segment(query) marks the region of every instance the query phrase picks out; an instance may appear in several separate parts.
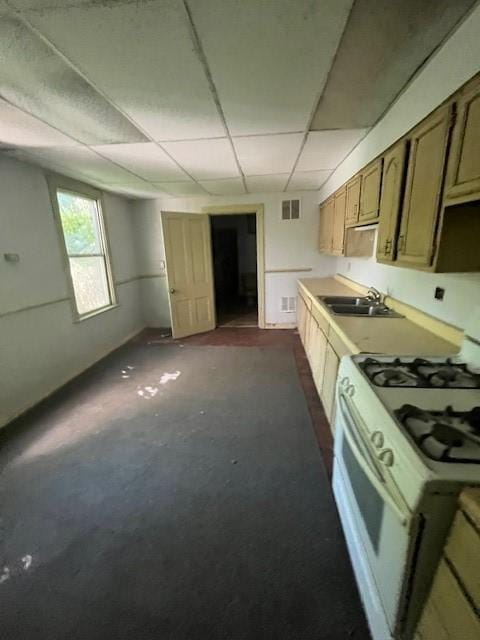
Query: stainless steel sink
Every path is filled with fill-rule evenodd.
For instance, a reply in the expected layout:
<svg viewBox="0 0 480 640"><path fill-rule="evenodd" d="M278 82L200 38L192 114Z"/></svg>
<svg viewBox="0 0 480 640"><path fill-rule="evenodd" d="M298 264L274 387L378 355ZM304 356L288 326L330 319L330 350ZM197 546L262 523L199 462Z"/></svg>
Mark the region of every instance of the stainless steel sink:
<svg viewBox="0 0 480 640"><path fill-rule="evenodd" d="M366 297L332 296L318 296L319 300L327 306L333 314L337 315L354 316L371 317L394 318L401 318L402 316L382 303Z"/></svg>
<svg viewBox="0 0 480 640"><path fill-rule="evenodd" d="M359 297L337 296L319 296L319 299L323 301L327 305L339 304L344 305L356 305L354 306L364 305L368 306L371 305L372 301L365 297Z"/></svg>
<svg viewBox="0 0 480 640"><path fill-rule="evenodd" d="M372 305L360 305L360 306L340 304L333 304L329 306L332 312L337 315L365 316L368 317L377 317L398 318L403 316L382 304Z"/></svg>

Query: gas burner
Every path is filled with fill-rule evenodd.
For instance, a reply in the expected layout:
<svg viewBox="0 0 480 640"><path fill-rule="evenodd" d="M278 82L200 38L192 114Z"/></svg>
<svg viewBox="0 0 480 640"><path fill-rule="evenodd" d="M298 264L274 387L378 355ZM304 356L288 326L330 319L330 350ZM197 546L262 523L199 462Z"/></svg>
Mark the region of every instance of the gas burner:
<svg viewBox="0 0 480 640"><path fill-rule="evenodd" d="M390 361L381 361L370 357L359 363L361 367L371 382L377 386L388 387L452 388L459 389L480 389L480 375L468 369L467 364L454 362L449 358L444 361L438 362L417 358L412 361L403 361L399 358Z"/></svg>
<svg viewBox="0 0 480 640"><path fill-rule="evenodd" d="M426 411L413 405L406 404L394 412L397 418L404 427L423 453L430 458L442 462L480 464L480 406L474 408L469 411L454 411L450 405L443 411Z"/></svg>

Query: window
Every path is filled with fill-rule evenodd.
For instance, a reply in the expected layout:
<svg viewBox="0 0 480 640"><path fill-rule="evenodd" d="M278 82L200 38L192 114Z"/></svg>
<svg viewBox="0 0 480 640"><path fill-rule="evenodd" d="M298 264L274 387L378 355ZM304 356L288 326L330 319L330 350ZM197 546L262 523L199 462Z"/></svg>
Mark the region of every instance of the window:
<svg viewBox="0 0 480 640"><path fill-rule="evenodd" d="M68 262L77 315L81 318L110 307L115 303L114 291L102 212L99 199L74 192L57 188L55 193Z"/></svg>

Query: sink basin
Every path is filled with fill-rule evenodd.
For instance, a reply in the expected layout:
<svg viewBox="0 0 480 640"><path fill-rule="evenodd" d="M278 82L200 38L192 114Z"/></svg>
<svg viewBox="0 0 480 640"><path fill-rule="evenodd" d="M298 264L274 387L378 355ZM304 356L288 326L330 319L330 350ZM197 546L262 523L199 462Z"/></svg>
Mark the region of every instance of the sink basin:
<svg viewBox="0 0 480 640"><path fill-rule="evenodd" d="M396 318L402 317L401 315L384 305L379 305L363 304L359 305L351 304L330 304L329 306L332 312L337 315L360 316L373 317Z"/></svg>
<svg viewBox="0 0 480 640"><path fill-rule="evenodd" d="M371 301L365 297L359 297L337 296L319 296L319 299L328 305L352 305L357 306L364 305L368 306L371 305Z"/></svg>

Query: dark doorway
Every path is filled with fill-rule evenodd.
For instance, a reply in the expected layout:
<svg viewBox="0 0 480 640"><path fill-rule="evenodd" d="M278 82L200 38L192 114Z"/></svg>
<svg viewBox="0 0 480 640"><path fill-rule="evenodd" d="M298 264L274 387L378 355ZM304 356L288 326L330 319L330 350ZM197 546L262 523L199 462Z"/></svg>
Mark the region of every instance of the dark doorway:
<svg viewBox="0 0 480 640"><path fill-rule="evenodd" d="M214 272L217 325L222 326L235 327L258 326L257 275L256 214L236 214L211 216L212 250Z"/></svg>

